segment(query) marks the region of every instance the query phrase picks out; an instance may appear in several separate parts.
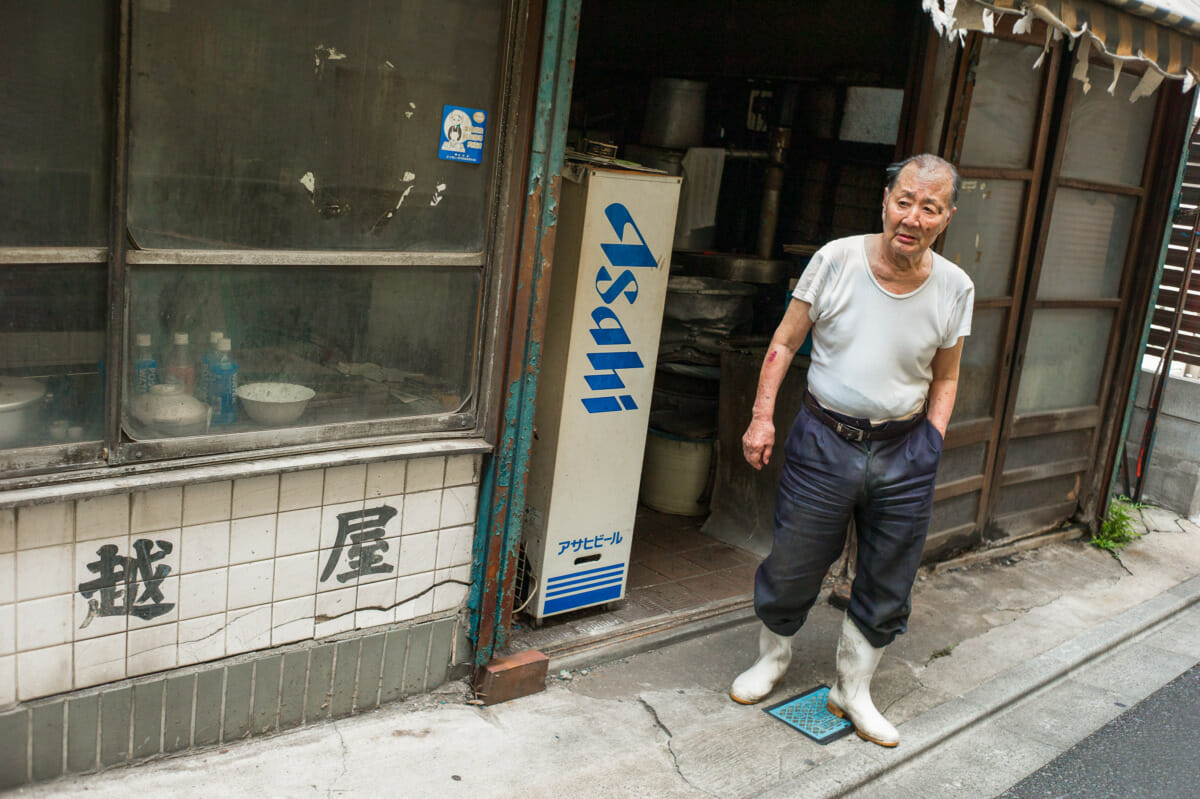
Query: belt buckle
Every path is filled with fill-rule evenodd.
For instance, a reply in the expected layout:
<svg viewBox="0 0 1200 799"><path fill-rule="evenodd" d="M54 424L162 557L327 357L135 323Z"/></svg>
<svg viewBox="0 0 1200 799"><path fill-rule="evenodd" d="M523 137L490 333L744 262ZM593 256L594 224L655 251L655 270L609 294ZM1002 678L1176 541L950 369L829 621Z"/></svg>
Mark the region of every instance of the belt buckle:
<svg viewBox="0 0 1200 799"><path fill-rule="evenodd" d="M862 442L865 438L866 434L864 430L843 423L839 421L835 421L836 426L835 429L838 435L851 442Z"/></svg>

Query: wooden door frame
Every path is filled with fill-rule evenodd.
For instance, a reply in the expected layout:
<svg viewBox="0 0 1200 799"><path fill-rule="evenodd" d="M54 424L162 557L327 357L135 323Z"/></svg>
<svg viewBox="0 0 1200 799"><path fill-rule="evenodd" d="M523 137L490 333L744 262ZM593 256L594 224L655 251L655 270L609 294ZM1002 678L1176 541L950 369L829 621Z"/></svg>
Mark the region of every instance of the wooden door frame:
<svg viewBox="0 0 1200 799"><path fill-rule="evenodd" d="M1021 318L1022 293L1039 218L1040 188L1044 175L1057 89L1051 82L1061 71L1062 43L1052 41L1043 65L1039 107L1034 121L1029 162L1025 168L982 168L958 167L963 179L998 179L1023 181L1025 188L1016 251L1007 295L1003 298L986 298L975 303L975 310L995 308L1007 309L993 384L995 388L990 418L951 425L947 432L946 447L951 448L986 442L983 473L939 487L934 497L936 501L979 489L980 495L973 528L983 537L997 491L997 471L1003 462L997 455L1007 406L1005 401L1015 365L1014 361ZM952 108L945 118L941 141L940 155L957 165L960 160L973 95L974 77L984 39L984 34L971 33L964 44L963 55L959 57L951 88ZM1028 34L1014 35L1010 31L991 37L1041 47L1045 41L1044 27Z"/></svg>

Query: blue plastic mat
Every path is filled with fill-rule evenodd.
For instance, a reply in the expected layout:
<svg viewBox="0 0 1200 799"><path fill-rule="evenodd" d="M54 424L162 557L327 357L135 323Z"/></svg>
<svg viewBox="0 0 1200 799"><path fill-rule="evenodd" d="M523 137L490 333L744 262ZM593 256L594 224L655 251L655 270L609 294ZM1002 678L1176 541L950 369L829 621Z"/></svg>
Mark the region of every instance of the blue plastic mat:
<svg viewBox="0 0 1200 799"><path fill-rule="evenodd" d="M764 709L766 713L784 722L818 743L825 744L838 739L852 732L853 726L849 721L839 718L827 710L827 702L829 691L828 686L821 685L805 693Z"/></svg>

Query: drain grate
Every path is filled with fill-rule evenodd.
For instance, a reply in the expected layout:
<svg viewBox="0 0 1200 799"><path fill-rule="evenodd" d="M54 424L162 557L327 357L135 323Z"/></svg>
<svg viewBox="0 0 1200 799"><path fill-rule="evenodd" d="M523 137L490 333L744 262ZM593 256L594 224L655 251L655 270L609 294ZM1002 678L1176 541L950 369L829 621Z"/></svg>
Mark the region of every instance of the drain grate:
<svg viewBox="0 0 1200 799"><path fill-rule="evenodd" d="M849 721L839 718L827 710L829 688L823 684L805 693L764 709L766 713L784 722L818 743L825 744L849 734L853 730L853 726Z"/></svg>

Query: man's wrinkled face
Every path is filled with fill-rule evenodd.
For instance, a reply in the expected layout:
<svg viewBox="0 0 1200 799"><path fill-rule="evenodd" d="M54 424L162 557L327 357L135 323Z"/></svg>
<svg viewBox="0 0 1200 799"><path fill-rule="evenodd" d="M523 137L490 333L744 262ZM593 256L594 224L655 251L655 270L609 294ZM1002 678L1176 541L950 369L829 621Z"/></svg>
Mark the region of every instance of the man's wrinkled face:
<svg viewBox="0 0 1200 799"><path fill-rule="evenodd" d="M885 190L883 214L883 244L896 256L906 261L923 255L945 228L956 210L952 205L953 183L950 174L944 169L920 169L916 164L910 164L902 170L893 189Z"/></svg>

